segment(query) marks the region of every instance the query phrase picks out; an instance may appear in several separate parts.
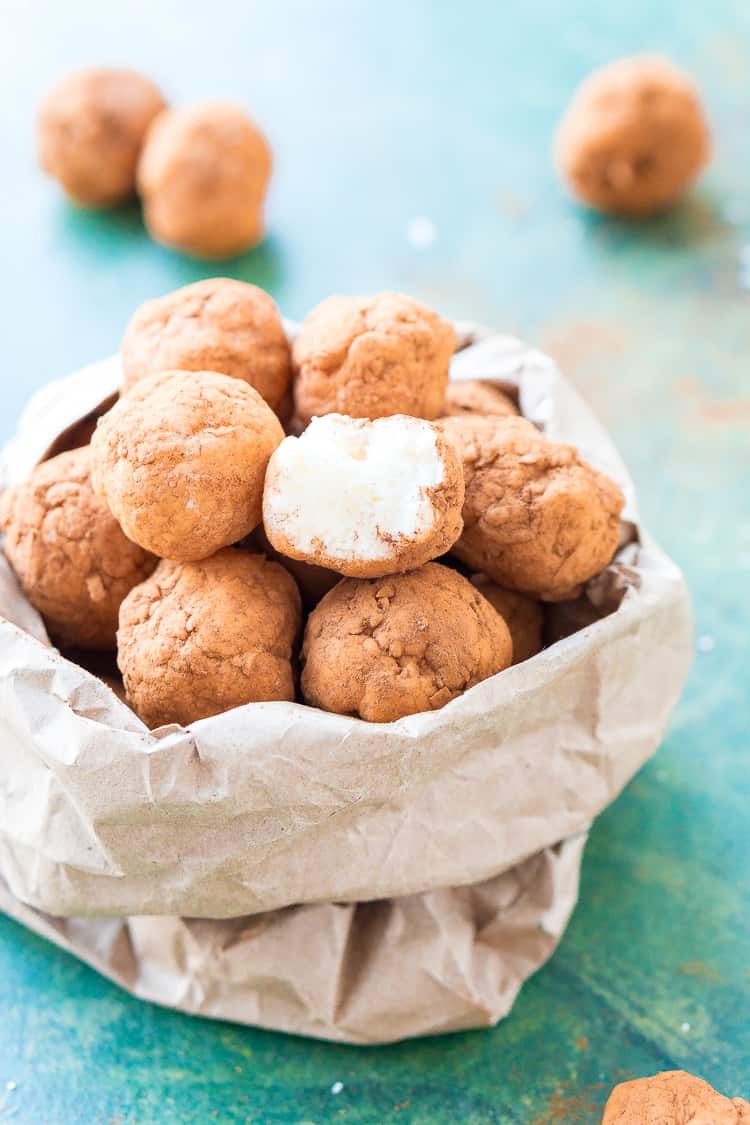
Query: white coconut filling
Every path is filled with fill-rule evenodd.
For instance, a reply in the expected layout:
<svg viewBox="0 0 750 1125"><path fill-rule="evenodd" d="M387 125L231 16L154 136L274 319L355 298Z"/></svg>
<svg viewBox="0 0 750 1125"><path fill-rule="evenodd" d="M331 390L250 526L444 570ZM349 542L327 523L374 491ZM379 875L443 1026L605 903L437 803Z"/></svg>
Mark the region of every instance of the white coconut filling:
<svg viewBox="0 0 750 1125"><path fill-rule="evenodd" d="M322 552L335 559L386 560L398 552L398 540L418 541L434 528L435 512L429 491L444 482L445 465L437 447L435 430L426 422L401 415L369 421L332 414L314 419L299 438L287 437L273 454L266 479L264 499L264 521L271 540L277 531L299 552Z"/></svg>

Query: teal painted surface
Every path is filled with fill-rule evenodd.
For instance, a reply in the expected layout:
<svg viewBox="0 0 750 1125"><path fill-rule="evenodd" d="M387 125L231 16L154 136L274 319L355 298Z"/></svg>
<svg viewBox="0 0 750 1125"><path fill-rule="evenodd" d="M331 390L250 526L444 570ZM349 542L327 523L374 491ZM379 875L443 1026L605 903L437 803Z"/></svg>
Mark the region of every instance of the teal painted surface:
<svg viewBox="0 0 750 1125"><path fill-rule="evenodd" d="M299 316L328 292L400 288L435 303L447 314L475 318L522 334L556 353L612 430L634 473L647 523L686 571L695 597L698 646L690 685L662 750L596 825L584 864L581 901L558 955L524 990L511 1018L495 1030L374 1050L344 1048L195 1020L140 1004L10 921L0 920L0 1120L33 1125L172 1122L373 1123L597 1122L608 1088L622 1077L683 1065L730 1093L750 1095L750 847L746 589L750 578L750 296L737 285L741 249L750 239L750 8L740 0L659 5L640 0L617 6L586 2L466 3L249 3L133 0L110 11L83 0L57 5L0 4L0 128L2 139L2 439L29 392L50 378L115 349L128 315L142 299L213 272L150 244L134 211L92 215L68 207L34 169L31 135L34 100L56 74L75 65L108 60L143 67L176 99L232 94L252 107L274 142L278 160L269 241L222 271L267 286L290 316ZM643 47L666 51L694 72L706 93L717 137L715 162L699 191L672 216L637 227L586 216L563 198L549 165L549 144L556 119L576 80L595 63ZM405 236L415 216L428 216L438 229L435 245L418 251Z"/></svg>

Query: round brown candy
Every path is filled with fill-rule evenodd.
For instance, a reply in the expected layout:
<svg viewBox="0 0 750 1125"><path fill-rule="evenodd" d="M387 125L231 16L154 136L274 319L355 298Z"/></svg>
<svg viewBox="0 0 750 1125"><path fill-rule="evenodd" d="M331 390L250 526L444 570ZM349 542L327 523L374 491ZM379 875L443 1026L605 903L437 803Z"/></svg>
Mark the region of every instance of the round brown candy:
<svg viewBox="0 0 750 1125"><path fill-rule="evenodd" d="M96 207L107 207L119 204L134 194L137 162L148 129L154 119L166 106L159 90L147 79L134 71L100 68L76 72L68 76L52 89L41 104L37 125L39 158L43 169L60 182L67 195L80 204Z"/></svg>
<svg viewBox="0 0 750 1125"><path fill-rule="evenodd" d="M640 218L661 211L675 202L695 180L710 156L710 137L698 92L690 77L666 59L645 55L622 59L594 71L579 87L559 126L555 148L556 163L574 195L596 210Z"/></svg>
<svg viewBox="0 0 750 1125"><path fill-rule="evenodd" d="M143 201L145 222L153 238L159 242L203 259L226 259L254 247L264 236L263 207L272 165L271 151L265 138L241 108L225 103L205 103L163 112L150 130L140 158L137 175L138 189Z"/></svg>

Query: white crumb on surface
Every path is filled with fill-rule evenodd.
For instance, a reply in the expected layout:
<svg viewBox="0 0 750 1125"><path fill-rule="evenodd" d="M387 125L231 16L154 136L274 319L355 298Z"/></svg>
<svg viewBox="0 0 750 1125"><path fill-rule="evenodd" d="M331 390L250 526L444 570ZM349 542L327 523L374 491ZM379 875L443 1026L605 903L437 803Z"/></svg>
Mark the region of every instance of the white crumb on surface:
<svg viewBox="0 0 750 1125"><path fill-rule="evenodd" d="M341 1093L344 1088L344 1084L340 1081L335 1081L330 1088L331 1094L335 1096Z"/></svg>
<svg viewBox="0 0 750 1125"><path fill-rule="evenodd" d="M418 541L432 530L436 518L430 491L445 481L445 463L437 447L436 432L428 422L399 415L369 422L333 414L314 419L301 437L287 437L273 454L266 479L263 513L266 529L273 542L274 533L282 535L295 548L304 553L320 551L340 561L390 559L398 550L393 541Z"/></svg>
<svg viewBox="0 0 750 1125"><path fill-rule="evenodd" d="M426 249L433 245L437 239L437 229L434 223L429 217L423 216L416 216L409 221L406 233L408 242L416 249Z"/></svg>
<svg viewBox="0 0 750 1125"><path fill-rule="evenodd" d="M691 1030L691 1024L688 1022L683 1022L680 1026L681 1031L686 1033Z"/></svg>

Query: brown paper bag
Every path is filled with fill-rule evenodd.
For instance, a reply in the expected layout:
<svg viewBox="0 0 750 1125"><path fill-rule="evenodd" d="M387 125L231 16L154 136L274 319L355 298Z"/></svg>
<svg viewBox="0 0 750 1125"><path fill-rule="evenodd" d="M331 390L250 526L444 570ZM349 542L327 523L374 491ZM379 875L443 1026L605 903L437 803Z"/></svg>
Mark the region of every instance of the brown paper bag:
<svg viewBox="0 0 750 1125"><path fill-rule="evenodd" d="M657 746L686 676L692 646L689 604L681 574L640 530L633 487L607 435L549 359L514 340L467 329L452 368L452 378L489 378L517 388L522 412L551 436L577 445L585 457L619 482L626 494L622 549L615 562L555 624L556 642L531 660L489 679L439 711L380 726L287 703L253 704L184 729L147 730L105 684L46 645L43 625L4 565L0 571L0 908L72 951L138 995L200 1014L354 1042L375 1042L493 1023L508 1011L522 983L551 953L574 906L582 845L589 825ZM40 459L81 437L120 384L115 358L51 385L33 401L4 457L6 481L21 480Z"/></svg>

